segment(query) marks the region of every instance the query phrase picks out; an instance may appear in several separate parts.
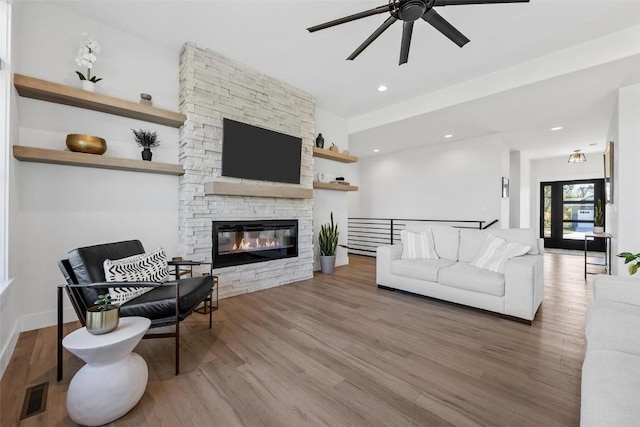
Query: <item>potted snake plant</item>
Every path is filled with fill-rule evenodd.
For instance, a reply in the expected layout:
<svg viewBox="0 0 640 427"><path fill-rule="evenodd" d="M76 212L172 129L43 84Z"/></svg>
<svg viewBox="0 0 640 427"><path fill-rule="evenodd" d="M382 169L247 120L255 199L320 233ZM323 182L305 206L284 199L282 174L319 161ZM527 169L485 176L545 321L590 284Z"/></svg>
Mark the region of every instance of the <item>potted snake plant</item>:
<svg viewBox="0 0 640 427"><path fill-rule="evenodd" d="M109 294L98 295L98 300L94 301L94 306L88 308L86 312L86 327L88 332L94 335L98 335L105 334L114 330L119 325L119 306L111 302L111 298Z"/></svg>
<svg viewBox="0 0 640 427"><path fill-rule="evenodd" d="M321 269L322 273L328 274L333 273L335 266L336 252L338 244L338 238L339 236L338 227L333 218L333 213L330 214L330 223L322 225L319 235L320 261Z"/></svg>
<svg viewBox="0 0 640 427"><path fill-rule="evenodd" d="M594 214L594 227L593 229L594 233L604 233L604 213L602 205L602 200L598 199L595 207Z"/></svg>

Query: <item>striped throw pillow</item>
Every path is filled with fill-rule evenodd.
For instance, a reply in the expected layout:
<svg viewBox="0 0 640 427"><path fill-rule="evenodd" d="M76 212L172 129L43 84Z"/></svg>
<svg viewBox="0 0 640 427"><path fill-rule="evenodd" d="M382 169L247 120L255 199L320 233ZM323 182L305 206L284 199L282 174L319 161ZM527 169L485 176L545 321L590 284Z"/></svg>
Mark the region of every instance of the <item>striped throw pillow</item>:
<svg viewBox="0 0 640 427"><path fill-rule="evenodd" d="M505 264L509 259L527 254L531 248L531 246L518 243L508 243L504 240L490 233L486 238L476 258L471 262L471 266L501 273L504 273Z"/></svg>
<svg viewBox="0 0 640 427"><path fill-rule="evenodd" d="M152 252L133 256L117 260L105 260L103 264L105 276L107 282L128 282L149 281L161 283L166 282L169 278L166 253L163 248L159 248ZM114 304L121 305L132 299L137 297L153 289L150 287L133 287L129 288L117 287L109 288L109 294Z"/></svg>
<svg viewBox="0 0 640 427"><path fill-rule="evenodd" d="M406 230L401 231L401 241L403 245L403 249L401 259L439 259L438 255L435 250L434 239L431 229L426 229L425 231L419 232L414 232Z"/></svg>

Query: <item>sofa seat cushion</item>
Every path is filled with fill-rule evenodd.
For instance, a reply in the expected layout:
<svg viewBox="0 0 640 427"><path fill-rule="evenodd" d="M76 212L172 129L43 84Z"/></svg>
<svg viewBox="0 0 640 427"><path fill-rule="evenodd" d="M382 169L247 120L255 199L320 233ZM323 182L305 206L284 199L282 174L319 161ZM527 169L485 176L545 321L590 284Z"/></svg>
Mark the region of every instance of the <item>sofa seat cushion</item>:
<svg viewBox="0 0 640 427"><path fill-rule="evenodd" d="M640 419L640 357L626 353L607 350L594 350L588 349L582 369L581 423L582 427L600 426L637 427Z"/></svg>
<svg viewBox="0 0 640 427"><path fill-rule="evenodd" d="M632 305L614 301L600 300L595 303L588 309L585 328L585 335L587 339L589 350L595 349L614 350L629 353L640 356L640 306Z"/></svg>
<svg viewBox="0 0 640 427"><path fill-rule="evenodd" d="M455 261L446 259L400 259L391 262L390 270L392 274L419 280L424 280L433 282L437 282L438 278L438 271L444 267L448 267L455 264Z"/></svg>
<svg viewBox="0 0 640 427"><path fill-rule="evenodd" d="M441 269L438 274L438 284L476 292L498 296L504 296L505 292L505 279L503 274L473 267L467 262L460 261L449 267Z"/></svg>
<svg viewBox="0 0 640 427"><path fill-rule="evenodd" d="M123 304L120 308L120 313L122 317L133 316L139 316L148 318L154 320L175 316L175 287L171 286L176 281L171 281ZM210 276L197 276L179 280L180 307L181 319L191 312L206 296L211 291L213 284L213 278Z"/></svg>

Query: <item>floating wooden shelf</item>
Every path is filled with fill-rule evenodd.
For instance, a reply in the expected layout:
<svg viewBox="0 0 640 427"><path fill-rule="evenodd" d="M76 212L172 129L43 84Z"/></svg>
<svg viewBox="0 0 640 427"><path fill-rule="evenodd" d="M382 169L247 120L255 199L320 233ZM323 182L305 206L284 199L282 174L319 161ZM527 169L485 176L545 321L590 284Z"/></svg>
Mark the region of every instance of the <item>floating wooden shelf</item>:
<svg viewBox="0 0 640 427"><path fill-rule="evenodd" d="M179 128L184 124L187 117L183 114L145 105L72 87L39 79L18 74L14 74L14 85L21 96L55 103L73 106L154 123Z"/></svg>
<svg viewBox="0 0 640 427"><path fill-rule="evenodd" d="M173 175L184 175L184 170L181 165L119 158L107 157L99 155L56 150L13 145L13 154L16 159L24 161L55 164L120 170L151 173Z"/></svg>
<svg viewBox="0 0 640 427"><path fill-rule="evenodd" d="M319 148L317 147L313 147L313 156L317 157L336 161L344 163L354 163L358 161L358 157L347 154L337 152L326 149Z"/></svg>
<svg viewBox="0 0 640 427"><path fill-rule="evenodd" d="M356 186L332 183L314 182L313 185L314 189L322 189L340 191L358 191L358 187Z"/></svg>
<svg viewBox="0 0 640 427"><path fill-rule="evenodd" d="M224 195L241 196L264 197L300 199L309 199L313 198L313 189L290 185L260 185L240 183L235 183L220 181L213 181L205 184L205 195Z"/></svg>

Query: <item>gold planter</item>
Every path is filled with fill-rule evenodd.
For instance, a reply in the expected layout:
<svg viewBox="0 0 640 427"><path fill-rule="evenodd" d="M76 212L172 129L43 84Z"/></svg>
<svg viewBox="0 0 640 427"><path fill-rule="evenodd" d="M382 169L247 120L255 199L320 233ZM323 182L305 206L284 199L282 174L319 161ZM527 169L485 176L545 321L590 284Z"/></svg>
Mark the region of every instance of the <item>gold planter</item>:
<svg viewBox="0 0 640 427"><path fill-rule="evenodd" d="M95 335L105 334L114 330L119 325L119 307L103 311L100 310L98 306L92 306L87 309L86 314L86 327L88 332Z"/></svg>
<svg viewBox="0 0 640 427"><path fill-rule="evenodd" d="M70 151L101 155L107 151L107 145L105 139L95 136L80 134L69 134L66 138L66 146Z"/></svg>

